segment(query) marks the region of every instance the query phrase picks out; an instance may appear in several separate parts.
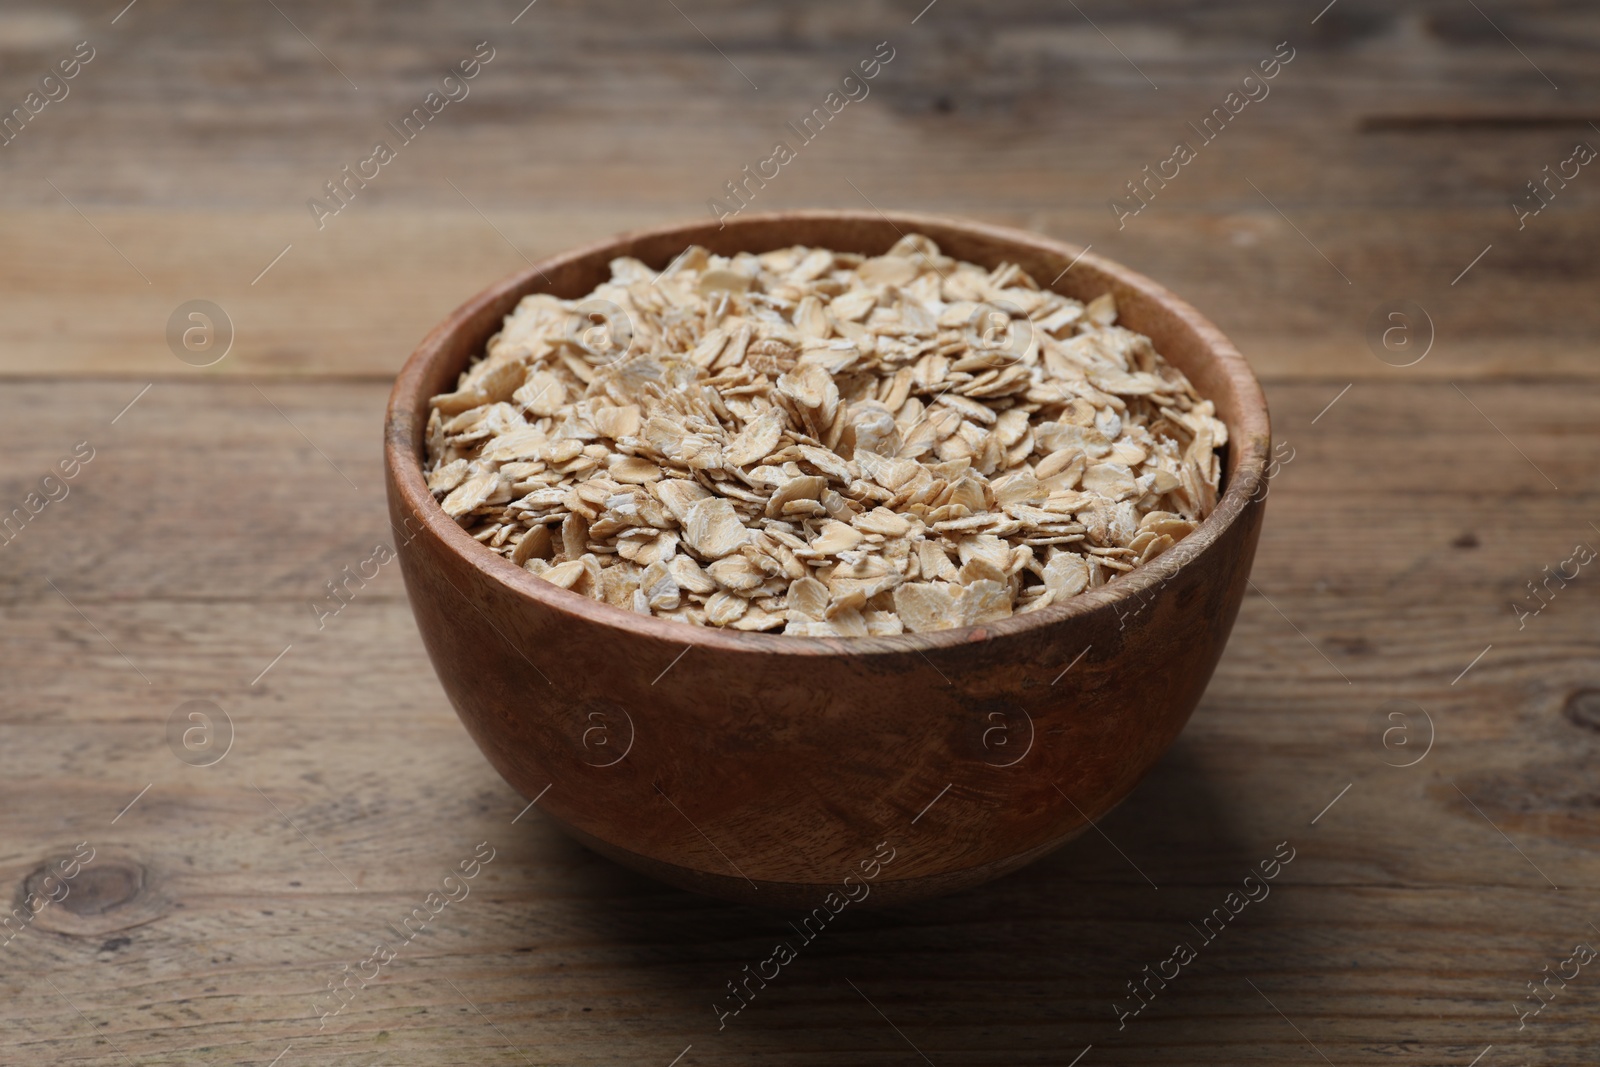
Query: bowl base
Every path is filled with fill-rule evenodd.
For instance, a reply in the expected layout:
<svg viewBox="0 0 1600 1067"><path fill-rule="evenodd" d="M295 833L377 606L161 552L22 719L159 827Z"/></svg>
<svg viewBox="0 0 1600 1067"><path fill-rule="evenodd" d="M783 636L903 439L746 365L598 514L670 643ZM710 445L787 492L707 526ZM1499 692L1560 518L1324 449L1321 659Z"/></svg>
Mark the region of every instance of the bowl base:
<svg viewBox="0 0 1600 1067"><path fill-rule="evenodd" d="M607 843L563 821L545 810L540 814L573 839L615 863L678 888L738 904L783 910L818 908L830 892L840 892L840 883L796 883L747 878L737 874L722 875L665 862ZM871 882L871 894L851 904L854 909L883 908L962 891L1002 877L1069 843L1088 828L1082 825L1062 837L1013 856L971 868L900 879L884 879Z"/></svg>

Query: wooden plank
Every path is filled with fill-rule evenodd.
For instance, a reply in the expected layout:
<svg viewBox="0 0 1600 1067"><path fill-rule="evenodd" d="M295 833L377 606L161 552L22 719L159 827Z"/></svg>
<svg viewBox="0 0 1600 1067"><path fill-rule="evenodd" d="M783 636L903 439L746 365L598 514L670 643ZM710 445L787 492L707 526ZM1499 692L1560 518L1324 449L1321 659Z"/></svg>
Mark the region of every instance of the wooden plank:
<svg viewBox="0 0 1600 1067"><path fill-rule="evenodd" d="M389 537L381 495L381 429L387 386L363 382L155 382L14 382L0 394L0 447L10 459L0 478L0 515L9 514L80 441L96 450L61 502L48 504L0 549L9 562L0 573L0 603L51 595L39 575L53 576L67 591L109 598L205 599L221 588L231 597L292 604L314 623L304 601L325 596L324 584L368 556L377 540ZM1591 458L1600 447L1592 414L1600 395L1589 381L1468 386L1412 382L1396 371L1387 383L1344 383L1268 383L1281 468L1270 491L1265 545L1258 569L1268 590L1371 589L1380 594L1403 582L1406 603L1460 604L1469 595L1486 616L1511 615L1507 605L1584 538L1596 538ZM138 567L116 565L136 550ZM1470 533L1478 546L1454 544ZM1386 496L1373 490L1378 470ZM208 500L222 504L201 518ZM1295 548L1274 556L1279 541Z"/></svg>
<svg viewBox="0 0 1600 1067"><path fill-rule="evenodd" d="M1191 12L1099 12L1096 21L1129 57L1125 61L1078 11L1017 3L1006 17L936 8L914 27L901 13L831 3L807 11L808 48L788 47L796 25L785 15L712 5L694 17L763 88L755 92L676 11L534 8L518 23L434 2L401 16L285 9L363 89L357 93L276 11L187 13L178 36L172 11L148 2L113 25L88 3L25 25L7 100L82 34L99 43L68 98L47 108L5 151L11 179L0 193L0 238L15 250L0 307L0 373L184 375L162 338L169 314L190 298L220 302L239 328L236 348L211 374L388 376L425 330L469 294L530 258L628 228L707 213L707 200L757 160L880 38L897 48L866 99L848 108L753 200L754 209L875 206L965 214L1059 234L1144 270L1201 306L1270 374L1380 379L1387 373L1362 340L1369 316L1385 301L1416 298L1428 309L1452 359L1424 361L1417 375L1461 378L1594 373L1596 192L1578 178L1520 232L1510 202L1585 136L1597 107L1583 74L1584 8L1570 0L1529 15L1436 7L1426 18L1346 0L1317 22L1239 2ZM488 37L497 51L471 88L320 230L305 205L343 165L356 163L459 57ZM1247 109L1173 181L1146 188L1151 204L1120 227L1107 202L1158 160L1243 77L1243 70L1284 38L1297 50L1269 96ZM599 79L579 42L625 50ZM1566 92L1559 95L1493 28L1502 26ZM638 27L626 47L602 30L619 17ZM1394 63L1407 47L1433 49L1428 63ZM1489 245L1494 246L1455 287L1450 284ZM117 168L84 164L111 154ZM1164 87L1151 91L1133 63Z"/></svg>
<svg viewBox="0 0 1600 1067"><path fill-rule="evenodd" d="M376 207L320 234L297 215L94 211L95 224L153 281L150 285L70 211L0 214L0 236L29 267L15 278L0 309L0 375L113 375L173 379L218 375L250 378L391 377L426 331L474 292L537 257L665 219L642 210L527 212L486 201L484 218L439 199L442 209L398 212ZM1136 220L1121 236L1099 207L979 216L1084 244L1146 272L1196 305L1230 335L1264 376L1387 382L1399 377L1365 339L1369 319L1398 300L1417 299L1428 312L1434 348L1406 375L1441 380L1504 379L1536 373L1593 378L1600 311L1586 298L1597 277L1587 251L1599 231L1592 211L1521 245L1504 240L1497 210L1441 215L1373 236L1371 213L1308 208L1301 199L1275 198L1296 220L1291 226L1242 183L1194 212L1186 207L1187 190L1174 190L1173 210ZM166 340L167 323L181 304L198 298L219 304L234 328L233 348L219 363L201 370L179 361ZM812 198L801 191L772 205L864 207L845 186ZM886 208L957 210L893 193L876 201ZM1293 228L1316 234L1316 244L1359 284L1347 286ZM1448 282L1488 244L1497 244L1455 289ZM665 216L685 219L700 209L690 201ZM1420 345L1431 331L1419 320L1410 324ZM289 250L255 285L250 284L288 246ZM94 314L86 314L84 292L94 292Z"/></svg>
<svg viewBox="0 0 1600 1067"><path fill-rule="evenodd" d="M1520 633L1502 602L1586 520L1588 483L1558 462L1593 455L1593 385L1479 385L1474 397L1522 447L1573 485L1553 493L1447 384L1357 387L1312 427L1330 384L1274 384L1270 400L1298 453L1275 482L1255 582L1216 678L1185 736L1131 799L1094 834L990 889L877 914L848 914L722 1031L712 1003L789 932L785 916L721 907L620 871L555 833L499 780L458 725L427 665L396 578L384 572L319 632L305 602L381 529L375 433L385 389L374 383L159 383L111 427L138 383L22 383L5 391L0 443L22 471L44 468L84 434L98 450L66 499L49 505L5 550L0 622L7 695L0 717L0 877L11 885L87 840L104 872L143 872L135 898L97 913L52 905L0 953L0 1060L95 1065L186 1056L265 1064L280 1053L373 1064L668 1061L692 1043L686 1062L913 1062L916 1056L873 1005L935 1062L1064 1063L1093 1043L1092 1063L1315 1061L1295 1027L1337 1063L1382 1051L1425 1063L1467 1063L1490 1043L1512 1063L1593 1064L1592 991L1576 980L1521 1032L1513 1008L1531 981L1594 935L1584 901L1600 884L1585 778L1594 752L1591 596L1578 582ZM482 840L498 850L481 881L322 1030L315 999ZM236 746L213 768L182 765L167 746L166 720L189 699L215 700L231 717ZM1209 944L1192 930L1282 840L1298 851L1270 893ZM1116 1004L1181 939L1200 956L1120 1031ZM1437 737L1418 764L1426 723L1411 715L1410 749L1382 739L1401 700L1427 708ZM1517 508L1487 513L1470 491L1486 477L1518 486ZM1463 527L1478 531L1478 548L1452 546ZM1496 647L1456 683L1451 680L1489 642Z"/></svg>
<svg viewBox="0 0 1600 1067"><path fill-rule="evenodd" d="M509 805L508 820L524 807L480 760L440 694L410 627L407 607L391 599L353 606L334 632L295 641L292 650L252 685L285 644L259 612L237 605L79 603L89 622L58 601L8 609L0 623L20 662L10 672L19 708L5 722L16 741L0 758L7 779L10 862L21 864L46 842L109 823L150 782L156 786L136 807L190 818L189 848L208 841L228 855L227 836L244 824L269 832L272 812L250 783L269 789L339 867L317 865L315 884L344 893L343 869L360 892L406 886L410 861L390 862L404 828L431 800L395 796L409 788L370 763L375 752L419 774L426 792L478 810ZM1157 884L1206 882L1220 846L1210 812L1185 810L1185 792L1211 795L1223 780L1239 787L1214 800L1250 839L1301 831L1353 781L1352 793L1338 801L1334 854L1308 864L1321 882L1538 886L1592 887L1599 872L1586 845L1596 823L1581 786L1593 741L1569 707L1588 684L1581 626L1553 623L1537 642L1502 642L1458 686L1450 684L1476 652L1423 647L1420 667L1355 661L1329 645L1330 664L1260 597L1247 602L1227 658L1168 770L1129 801L1120 825L1137 827L1127 850ZM163 729L175 708L190 699L212 699L228 714L240 749L228 761L245 779L202 775L174 760ZM1396 808L1415 809L1431 838L1373 839L1372 826ZM1143 885L1142 877L1110 851L1097 862L1097 877ZM1326 643L1327 614L1298 605L1300 629ZM1451 785L1451 780L1532 859L1518 858ZM37 762L55 740L87 733L47 768ZM1433 611L1404 621L1440 628L1442 613ZM347 664L353 660L373 664L353 686ZM1382 733L1398 723L1409 731L1410 747ZM82 678L72 689L58 681L67 664ZM1426 759L1412 775L1387 768ZM281 861L306 864L318 857L309 851ZM1406 720L1385 718L1411 701ZM1532 691L1523 680L1532 671L1542 679ZM453 778L477 783L458 791Z"/></svg>

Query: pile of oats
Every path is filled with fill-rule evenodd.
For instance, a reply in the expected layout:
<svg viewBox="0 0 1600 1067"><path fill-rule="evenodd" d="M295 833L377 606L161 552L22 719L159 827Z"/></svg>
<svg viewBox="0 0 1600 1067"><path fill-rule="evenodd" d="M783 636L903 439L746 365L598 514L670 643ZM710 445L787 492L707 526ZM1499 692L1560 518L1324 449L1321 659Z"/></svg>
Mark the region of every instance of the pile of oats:
<svg viewBox="0 0 1600 1067"><path fill-rule="evenodd" d="M581 300L525 296L452 393L434 397L427 429L427 483L445 511L481 542L547 581L622 608L696 624L814 636L861 636L964 627L1046 607L1103 584L1172 548L1216 503L1226 429L1209 402L1139 334L1118 326L1109 293L1085 304L1042 289L1014 264L988 270L944 256L926 236L910 234L878 258L803 247L723 258L692 246L660 276L633 258L612 261L612 280Z"/></svg>

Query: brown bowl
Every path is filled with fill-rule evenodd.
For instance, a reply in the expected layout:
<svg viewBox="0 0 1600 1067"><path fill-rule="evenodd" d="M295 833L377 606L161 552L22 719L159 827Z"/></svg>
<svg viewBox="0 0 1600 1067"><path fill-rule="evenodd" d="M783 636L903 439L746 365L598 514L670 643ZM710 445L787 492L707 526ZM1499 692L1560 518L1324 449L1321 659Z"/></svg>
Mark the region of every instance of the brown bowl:
<svg viewBox="0 0 1600 1067"><path fill-rule="evenodd" d="M389 400L385 449L388 499L408 594L433 665L461 719L499 774L569 834L616 861L676 885L731 900L772 906L841 907L845 897L883 905L970 887L1010 872L1065 843L1123 799L1176 738L1209 683L1241 603L1260 530L1270 431L1264 397L1245 360L1211 323L1153 281L1107 260L1034 234L936 217L839 212L794 212L688 224L629 234L544 260L474 296L427 336L402 369ZM547 583L476 542L442 511L426 487L421 465L429 397L449 390L522 296L539 290L575 299L609 278L608 261L626 254L660 270L691 243L725 254L802 244L879 255L910 231L927 234L950 256L992 267L1008 260L1073 298L1115 293L1120 322L1147 335L1217 408L1230 433L1220 504L1196 530L1154 561L1060 605L971 628L897 636L827 639L739 632L640 616Z"/></svg>

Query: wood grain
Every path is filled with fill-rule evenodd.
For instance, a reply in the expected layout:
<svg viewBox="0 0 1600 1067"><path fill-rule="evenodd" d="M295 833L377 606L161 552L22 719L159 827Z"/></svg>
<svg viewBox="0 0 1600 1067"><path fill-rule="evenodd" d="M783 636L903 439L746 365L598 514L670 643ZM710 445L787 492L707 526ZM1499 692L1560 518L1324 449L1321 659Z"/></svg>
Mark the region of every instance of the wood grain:
<svg viewBox="0 0 1600 1067"><path fill-rule="evenodd" d="M1447 0L1401 10L1343 0L1313 26L1307 14L1242 2L1176 11L1150 5L1088 13L1129 58L1127 62L1073 9L1016 0L974 12L946 3L916 23L888 5L750 9L715 3L686 14L762 88L755 90L676 12L544 1L515 24L498 8L423 3L398 16L283 8L360 87L357 92L273 9L227 13L145 0L118 22L85 1L30 27L0 83L0 100L16 98L80 35L100 48L65 100L50 106L3 152L9 179L0 194L0 236L15 252L0 313L0 374L184 374L161 340L168 314L188 298L218 301L239 327L237 348L214 374L387 376L430 325L486 283L542 255L636 226L709 215L706 204L883 39L897 50L862 102L850 106L754 199L759 209L879 207L977 216L1093 246L1187 296L1271 376L1384 377L1361 336L1366 317L1384 300L1416 298L1430 311L1452 358L1421 363L1424 375L1505 378L1537 370L1591 377L1600 312L1585 296L1596 277L1597 183L1576 179L1520 231L1510 201L1593 131L1597 85L1584 51L1597 37L1581 0L1484 16ZM481 39L497 50L463 101L453 104L320 231L305 204L425 95ZM1283 40L1296 51L1271 88L1121 229L1106 202L1161 158ZM1494 29L1499 25L1561 88L1555 91ZM1489 244L1495 247L1454 287L1450 283ZM85 290L105 313L84 322ZM287 245L293 247L261 281L250 283ZM637 28L623 39L606 30L620 20Z"/></svg>
<svg viewBox="0 0 1600 1067"><path fill-rule="evenodd" d="M272 6L136 3L19 5L0 13L0 104L10 106L79 39L100 50L62 100L0 152L0 512L10 512L80 440L96 458L0 552L0 880L13 907L39 870L90 841L97 858L0 953L0 1062L22 1064L580 1064L708 1064L1072 1064L1198 1064L1598 1064L1597 981L1589 966L1519 1031L1527 984L1600 935L1593 765L1600 748L1594 589L1584 573L1521 628L1511 606L1581 541L1597 545L1596 179L1586 169L1519 233L1509 200L1600 120L1590 5L1347 1L1302 4L1046 4L924 5L539 4L416 4L277 5L361 88L355 91ZM705 201L881 39L899 50L871 91L761 193L758 208L876 206L966 215L1088 244L1175 289L1226 330L1263 375L1286 462L1273 482L1257 565L1229 648L1190 726L1144 784L1091 835L987 889L876 914L846 912L721 1032L711 1005L791 932L791 915L725 907L625 873L549 828L487 765L447 706L391 568L319 630L309 603L385 536L379 433L389 378L425 330L474 291L541 255L619 231L706 213ZM498 49L473 91L320 233L303 202L481 39ZM1284 39L1299 50L1272 90L1120 232L1104 202ZM315 1000L485 840L498 851L472 885L320 1031ZM176 361L163 336L172 309L195 297L218 301L238 324L236 348L206 371ZM1439 341L1416 367L1385 367L1362 336L1375 306L1408 296L1429 309ZM235 745L216 767L187 767L167 746L168 717L191 699L214 700L233 720ZM1285 839L1297 858L1209 945L1191 929ZM1120 1032L1114 1007L1182 938L1199 956Z"/></svg>
<svg viewBox="0 0 1600 1067"><path fill-rule="evenodd" d="M81 840L147 873L140 906L84 918L53 904L4 951L8 1062L120 1062L42 978L48 977L135 1060L192 1057L264 1064L283 1050L376 1063L522 1062L447 981L538 1063L690 1057L900 1063L910 1051L843 979L852 981L936 1062L1061 1063L1092 1042L1099 1062L1189 1062L1220 1049L1232 1062L1283 1063L1314 1054L1242 980L1247 977L1338 1063L1379 1047L1424 1063L1468 1060L1489 1043L1528 1062L1587 1063L1592 994L1578 981L1529 1026L1539 1043L1520 1042L1510 1005L1585 932L1600 874L1587 843L1600 826L1582 783L1594 754L1593 598L1580 580L1519 632L1507 603L1544 564L1566 558L1592 510L1587 488L1555 493L1446 384L1352 391L1303 438L1294 429L1326 403L1328 385L1274 385L1268 397L1298 452L1274 483L1256 572L1229 650L1189 730L1142 788L1093 835L989 890L840 921L720 1034L710 1005L787 930L786 915L725 908L620 872L544 826L489 769L458 725L428 667L395 574L383 573L320 632L306 602L384 532L373 427L387 390L379 384L268 385L281 416L249 384L158 384L104 436L81 429L126 404L130 383L27 384L7 393L5 448L29 471L85 433L99 449L69 495L8 546L1 627L8 656L0 869L11 884ZM500 851L478 885L321 1032L312 998L485 839ZM1282 839L1299 851L1274 888L1119 1036L1112 1008L1147 963L1159 962ZM1594 453L1593 387L1496 386L1496 419L1535 458ZM181 701L213 699L233 718L238 745L217 768L184 767L166 748L164 722ZM1412 700L1432 714L1438 740L1423 762L1381 740L1379 718L1393 700ZM1401 476L1379 501L1355 470L1428 441L1432 489ZM1520 486L1518 507L1484 512L1469 494L1482 477ZM207 499L233 502L216 524L195 522ZM1430 513L1389 516L1382 501L1424 503ZM232 485L297 485L302 499ZM1450 681L1489 642L1495 646L1456 686ZM254 687L249 682L288 644L292 650ZM149 782L153 787L114 826L110 820Z"/></svg>

